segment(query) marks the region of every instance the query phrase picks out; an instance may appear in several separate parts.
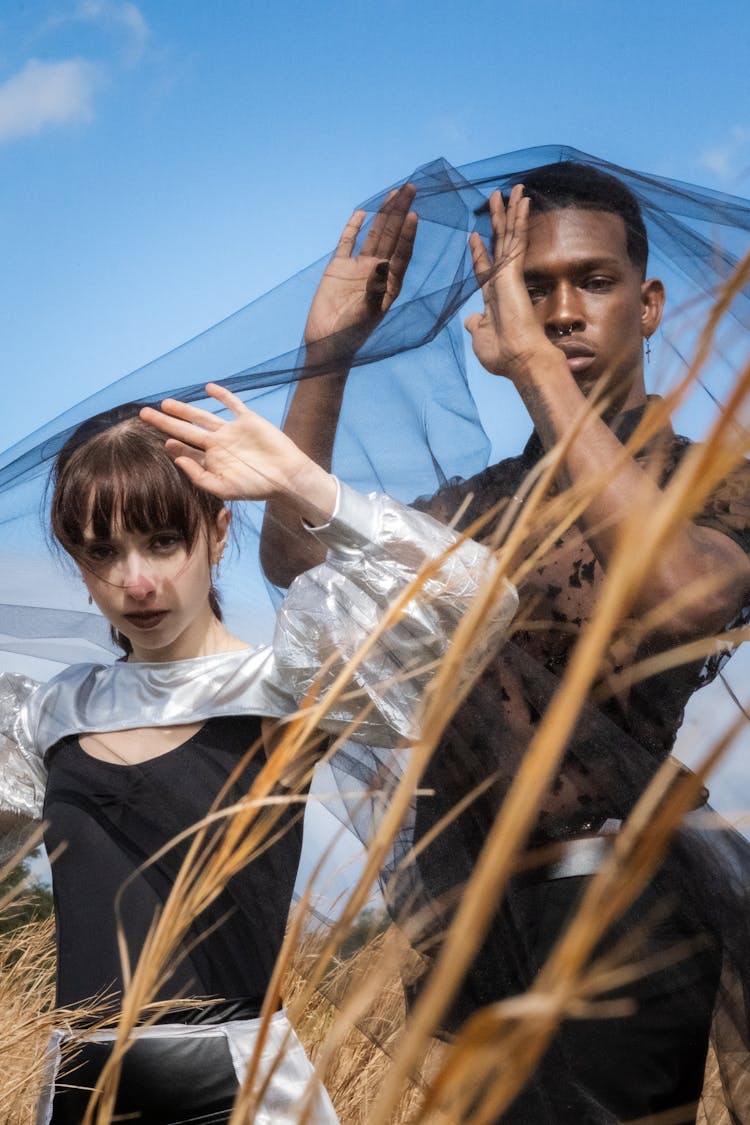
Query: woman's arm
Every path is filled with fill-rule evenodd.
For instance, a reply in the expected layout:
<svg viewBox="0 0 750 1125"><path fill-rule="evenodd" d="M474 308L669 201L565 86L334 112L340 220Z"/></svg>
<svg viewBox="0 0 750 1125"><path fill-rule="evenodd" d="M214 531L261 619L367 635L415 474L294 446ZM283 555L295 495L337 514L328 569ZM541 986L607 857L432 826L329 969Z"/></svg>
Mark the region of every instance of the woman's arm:
<svg viewBox="0 0 750 1125"><path fill-rule="evenodd" d="M177 465L194 484L224 500L266 501L275 497L283 497L296 519L315 525L327 523L334 511L337 495L337 483L334 477L314 462L274 425L248 408L236 395L210 382L206 388L207 394L228 409L234 417L227 421L208 411L173 399L164 400L160 411L146 406L141 412L141 418L167 434L166 449Z"/></svg>
<svg viewBox="0 0 750 1125"><path fill-rule="evenodd" d="M417 736L419 704L437 663L447 650L456 629L482 587L494 589L486 613L486 640L494 646L501 643L519 604L515 588L502 577L494 554L473 540L463 539L443 524L384 495L362 496L342 484L339 506L331 523L312 532L328 551L326 562L295 579L278 613L273 656L279 676L300 705L323 697L343 667L356 658L347 694L328 709L319 725L328 732L341 733L358 715L362 718L350 738L383 746ZM420 573L426 577L391 625L364 653L362 648L374 637L391 607ZM468 673L475 653L469 653L465 665Z"/></svg>
<svg viewBox="0 0 750 1125"><path fill-rule="evenodd" d="M391 604L432 560L440 560L417 594L404 606L396 623L375 644L353 674L359 697L337 705L322 722L329 729L340 730L362 711L363 694L375 708L356 736L385 745L415 733L414 718L427 679L486 576L493 574L497 588L492 621L494 635L508 625L517 607L516 590L501 578L492 552L472 540L466 540L428 516L382 496L364 497L344 486L300 451L289 438L222 388L209 384L207 392L234 412L234 420L226 422L199 408L166 399L161 413L146 407L141 416L169 435L167 447L181 469L197 484L224 499L260 499L285 494L297 517L306 521L328 553L327 562L295 580L281 611L274 648L274 675L282 692L302 704L323 665L327 665L321 685L323 691L341 667L371 638Z"/></svg>
<svg viewBox="0 0 750 1125"><path fill-rule="evenodd" d="M42 756L34 744L30 714L32 698L39 685L27 676L4 673L0 675L0 835L22 829L31 823L41 820L46 782L46 772Z"/></svg>

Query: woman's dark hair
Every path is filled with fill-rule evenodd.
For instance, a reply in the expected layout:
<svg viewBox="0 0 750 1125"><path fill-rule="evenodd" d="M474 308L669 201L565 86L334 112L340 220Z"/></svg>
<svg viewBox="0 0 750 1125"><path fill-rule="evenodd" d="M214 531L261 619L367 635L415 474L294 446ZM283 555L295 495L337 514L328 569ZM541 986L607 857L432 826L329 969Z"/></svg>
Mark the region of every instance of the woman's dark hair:
<svg viewBox="0 0 750 1125"><path fill-rule="evenodd" d="M569 208L604 211L619 215L624 220L628 256L645 279L648 255L648 238L639 203L635 195L621 180L588 165L572 161L564 161L538 167L523 174L521 178L526 194L530 198L532 211L545 212Z"/></svg>
<svg viewBox="0 0 750 1125"><path fill-rule="evenodd" d="M128 532L146 533L159 529L170 528L180 533L190 553L201 532L213 526L224 505L220 499L195 487L176 466L165 450L165 440L160 432L140 419L139 412L143 404L129 403L97 415L82 423L67 440L57 456L50 479L52 488L50 523L52 534L63 549L80 565L85 565L82 557L86 528L90 527L97 538L108 539L115 523ZM212 584L209 594L210 609L218 619L222 618L217 591ZM128 653L132 650L129 639L112 628L112 640Z"/></svg>

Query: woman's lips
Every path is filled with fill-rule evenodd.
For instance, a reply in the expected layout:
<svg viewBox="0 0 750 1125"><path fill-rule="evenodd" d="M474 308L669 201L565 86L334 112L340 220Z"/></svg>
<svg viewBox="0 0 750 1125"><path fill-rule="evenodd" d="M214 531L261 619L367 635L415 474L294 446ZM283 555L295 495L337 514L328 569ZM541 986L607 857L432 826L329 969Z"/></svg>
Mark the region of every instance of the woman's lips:
<svg viewBox="0 0 750 1125"><path fill-rule="evenodd" d="M144 611L124 614L125 619L134 626L140 629L150 629L156 627L166 616L168 611L155 610L151 611Z"/></svg>

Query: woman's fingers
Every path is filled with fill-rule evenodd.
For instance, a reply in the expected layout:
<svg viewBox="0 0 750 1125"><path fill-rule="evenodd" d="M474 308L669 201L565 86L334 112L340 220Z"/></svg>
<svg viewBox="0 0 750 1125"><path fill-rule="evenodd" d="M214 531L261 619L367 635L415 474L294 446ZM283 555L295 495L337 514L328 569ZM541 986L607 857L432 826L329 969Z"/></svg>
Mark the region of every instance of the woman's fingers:
<svg viewBox="0 0 750 1125"><path fill-rule="evenodd" d="M194 457L184 454L174 458L175 464L193 483L210 491L214 492L216 489L211 487L208 482L208 477L213 481L212 474L209 474L203 465L198 462Z"/></svg>
<svg viewBox="0 0 750 1125"><path fill-rule="evenodd" d="M144 407L140 412L141 418L159 429L170 437L194 447L205 448L208 436L217 433L226 425L226 421L209 411L175 399L164 399L160 410L150 407ZM206 385L207 395L219 402L233 413L237 418L251 413L245 404L236 395L217 384L210 383Z"/></svg>
<svg viewBox="0 0 750 1125"><path fill-rule="evenodd" d="M188 457L193 460L198 464L204 467L205 455L204 451L198 449L174 438L168 438L165 443L165 449L169 456L175 461L180 457Z"/></svg>
<svg viewBox="0 0 750 1125"><path fill-rule="evenodd" d="M206 385L206 391L209 396L220 402L230 410L237 418L238 416L252 413L243 401L237 396L227 389L218 384L210 382ZM214 415L209 415L221 424L223 424L222 420L216 419Z"/></svg>
<svg viewBox="0 0 750 1125"><path fill-rule="evenodd" d="M160 411L147 407L141 410L140 417L146 422L154 426L169 437L177 440L198 449L206 449L212 434L206 429L189 421L185 421L166 410ZM167 400L170 407L173 400Z"/></svg>
<svg viewBox="0 0 750 1125"><path fill-rule="evenodd" d="M184 421L209 432L214 432L223 426L224 422L214 414L209 411L175 399L168 398L162 401L160 410L146 406L141 412L141 417L152 424L159 425L158 419L164 420L165 416Z"/></svg>

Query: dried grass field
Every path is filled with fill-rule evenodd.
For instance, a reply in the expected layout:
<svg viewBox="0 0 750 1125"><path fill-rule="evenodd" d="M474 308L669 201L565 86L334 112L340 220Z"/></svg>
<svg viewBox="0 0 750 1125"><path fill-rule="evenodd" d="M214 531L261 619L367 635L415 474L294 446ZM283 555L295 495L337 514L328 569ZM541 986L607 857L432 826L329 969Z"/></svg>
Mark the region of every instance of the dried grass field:
<svg viewBox="0 0 750 1125"><path fill-rule="evenodd" d="M590 880L578 910L527 994L484 1008L465 1022L448 1044L433 1034L490 924L493 912L517 866L541 803L565 753L566 740L597 679L609 642L625 618L665 541L748 451L746 419L750 370L737 371L735 386L705 440L692 448L655 506L633 508L589 626L581 633L558 692L550 702L496 816L420 997L407 1014L402 985L416 955L398 928L392 925L346 957L339 949L362 913L445 727L499 641L491 626L503 575L518 583L606 481L594 477L557 507L547 497L565 442L529 487L523 511L514 521L500 521L495 544L500 565L488 576L434 676L422 704L421 731L368 844L362 875L349 889L334 924L311 930L305 895L293 913L263 1013L266 1019L283 1001L345 1125L395 1125L402 1122L465 1122L469 1125L493 1125L537 1065L561 1020L572 1019L611 984L612 974L629 968L625 950L622 964L600 964L591 957L603 934L647 886L684 815L694 807L702 786L747 721L740 711L730 729L718 731L692 773L678 774L667 761L642 794L605 861ZM122 1044L143 1015L191 922L235 873L246 865L274 832L280 806L269 799L280 779L308 784L309 755L304 752L324 710L349 688L350 666L343 671L321 702L314 701L286 730L248 796L219 837L197 833L181 873L131 975L117 1029ZM76 1014L53 1011L54 954L51 921L34 921L0 935L0 1121L9 1125L32 1123L46 1042L51 1026L67 1026ZM713 331L736 290L750 278L749 258L718 302L689 374L649 410L632 440L638 443L657 431L690 389L711 346ZM715 652L722 639L711 638L660 655L629 675L644 675ZM110 1125L117 1074L116 1052L89 1115L90 1125ZM700 1120L707 1125L728 1125L711 1058ZM250 1080L238 1096L232 1125L253 1120L257 1094ZM433 576L429 566L384 618L381 634L398 619L402 606ZM682 598L706 596L703 588L683 592ZM747 631L738 630L731 640L737 644Z"/></svg>

